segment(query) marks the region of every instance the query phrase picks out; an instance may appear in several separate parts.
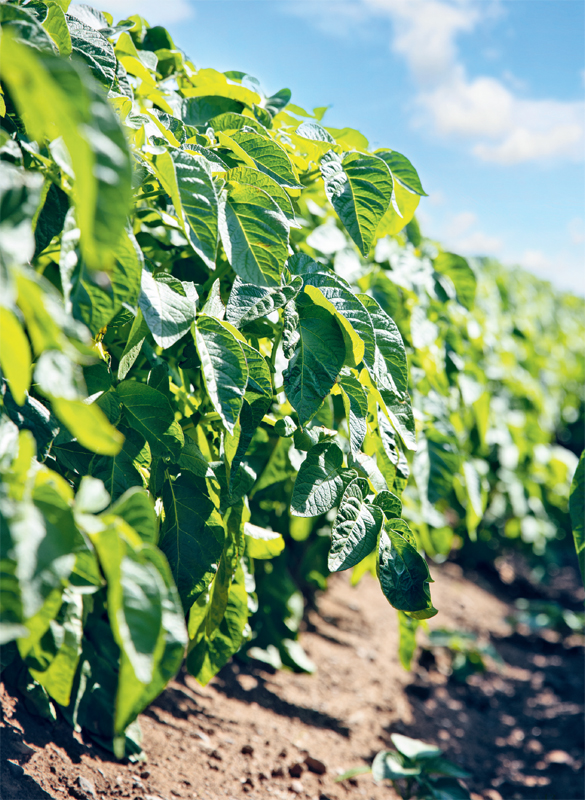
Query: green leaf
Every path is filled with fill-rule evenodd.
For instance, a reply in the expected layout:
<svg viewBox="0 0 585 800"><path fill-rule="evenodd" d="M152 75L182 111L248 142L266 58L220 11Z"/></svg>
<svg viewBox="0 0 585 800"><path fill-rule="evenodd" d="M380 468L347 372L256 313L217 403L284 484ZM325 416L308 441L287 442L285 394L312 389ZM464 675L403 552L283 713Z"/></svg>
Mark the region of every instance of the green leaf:
<svg viewBox="0 0 585 800"><path fill-rule="evenodd" d="M301 465L294 486L291 502L291 512L296 516L306 517L317 516L325 513L339 504L347 479L355 476L354 471L343 468L343 453L337 445L329 442L314 445L309 452L306 458Z"/></svg>
<svg viewBox="0 0 585 800"><path fill-rule="evenodd" d="M373 500L373 504L379 506L384 513L387 519L400 518L402 511L402 504L399 498L390 491L380 491Z"/></svg>
<svg viewBox="0 0 585 800"><path fill-rule="evenodd" d="M316 304L327 308L336 316L346 340L346 347L348 354L348 366L357 367L366 353L369 360L375 357L376 340L370 315L359 298L343 285L340 280L331 274L320 272L312 272L304 276L305 291Z"/></svg>
<svg viewBox="0 0 585 800"><path fill-rule="evenodd" d="M152 681L155 665L155 651L162 628L162 597L166 591L159 574L152 564L140 557L140 550L133 547L125 535L125 531L114 516L110 524L102 530L90 535L97 550L101 566L107 580L108 615L115 640L131 665L136 680L145 685Z"/></svg>
<svg viewBox="0 0 585 800"><path fill-rule="evenodd" d="M171 198L183 230L195 252L199 255L209 269L214 270L218 236L218 200L210 166L206 158L202 156L197 156L179 149L172 148L160 155L155 156L154 163L156 175Z"/></svg>
<svg viewBox="0 0 585 800"><path fill-rule="evenodd" d="M244 639L244 633L248 618L248 598L242 566L238 564L233 581L230 587L225 614L219 627L215 632L211 641L202 636L187 656L187 668L197 679L201 684L206 685L217 672L228 662L231 657L240 647Z"/></svg>
<svg viewBox="0 0 585 800"><path fill-rule="evenodd" d="M434 427L428 427L425 432L426 444L426 459L423 445L420 457L420 461L417 465L418 471L416 478L420 491L425 493L432 505L442 498L448 497L452 489L454 476L458 473L461 463L461 459L454 430L451 425L437 421ZM422 486L418 483L422 477ZM419 458L417 454L417 462Z"/></svg>
<svg viewBox="0 0 585 800"><path fill-rule="evenodd" d="M201 593L209 585L216 571L216 565L223 549L225 534L223 522L208 492L205 480L184 472L174 481L166 480L163 489L163 500L165 516L160 535L159 546L167 558L184 608L186 613Z"/></svg>
<svg viewBox="0 0 585 800"><path fill-rule="evenodd" d="M62 706L67 706L70 701L71 691L82 648L83 626L82 620L83 610L83 603L80 595L70 591L66 591L63 596L63 603L57 617L51 624L54 630L54 634L60 643L56 653L47 669L42 672L29 667L30 675L39 682L53 699Z"/></svg>
<svg viewBox="0 0 585 800"><path fill-rule="evenodd" d="M112 426L103 412L95 403L88 405L84 401L53 397L51 401L52 408L56 416L66 427L82 446L95 453L102 455L115 455L120 452L124 439L121 433Z"/></svg>
<svg viewBox="0 0 585 800"><path fill-rule="evenodd" d="M375 332L376 342L375 357L373 363L366 352L365 361L371 376L374 380L374 386L383 403L380 403L406 447L411 450L416 450L415 424L408 389L408 368L404 344L400 333L395 323L383 310L374 298L362 294L358 296L370 315Z"/></svg>
<svg viewBox="0 0 585 800"><path fill-rule="evenodd" d="M454 778L448 777L443 778L432 778L428 779L428 784L432 793L430 796L435 800L470 800L471 796L469 792L459 781Z"/></svg>
<svg viewBox="0 0 585 800"><path fill-rule="evenodd" d="M113 47L107 39L98 30L67 14L67 20L70 36L72 50L75 55L85 61L94 76L107 90L111 89L116 77L116 58Z"/></svg>
<svg viewBox="0 0 585 800"><path fill-rule="evenodd" d="M408 779L421 774L421 766L410 766L408 761L400 754L391 750L389 751L381 751L375 757L372 764L372 774L375 781L389 780L396 781L404 778Z"/></svg>
<svg viewBox="0 0 585 800"><path fill-rule="evenodd" d="M417 172L409 160L404 156L396 151L383 149L375 151L375 154L384 160L391 172L393 177L402 183L407 188L419 195L427 196L423 189Z"/></svg>
<svg viewBox="0 0 585 800"><path fill-rule="evenodd" d="M283 88L266 99L265 108L273 117L284 108L288 105L291 97L291 90L287 88Z"/></svg>
<svg viewBox="0 0 585 800"><path fill-rule="evenodd" d="M66 57L70 55L72 51L72 44L71 37L65 16L64 11L56 1L48 6L47 15L42 25L58 48L61 56Z"/></svg>
<svg viewBox="0 0 585 800"><path fill-rule="evenodd" d="M209 477L213 477L213 471L208 462L195 441L186 435L185 444L180 454L179 463L180 467L191 472L198 477L202 478Z"/></svg>
<svg viewBox="0 0 585 800"><path fill-rule="evenodd" d="M171 457L174 461L178 460L184 441L182 429L175 419L173 411L169 402L163 393L145 384L127 380L118 385L117 391L125 408L127 419L130 425L143 435L149 444L154 455Z"/></svg>
<svg viewBox="0 0 585 800"><path fill-rule="evenodd" d="M280 186L296 189L302 188L294 167L285 150L275 141L254 131L239 130L229 136L221 132L217 133L220 144L232 150L250 167L255 168L269 176Z"/></svg>
<svg viewBox="0 0 585 800"><path fill-rule="evenodd" d="M368 482L363 478L355 478L348 485L343 494L332 530L332 541L328 559L328 567L331 572L344 570L356 565L373 550L376 544L378 534L381 528L383 520L383 515L378 507L365 502L365 498L369 492Z"/></svg>
<svg viewBox="0 0 585 800"><path fill-rule="evenodd" d="M237 328L242 328L251 321L267 316L276 309L283 307L298 294L302 286L302 279L298 276L294 276L290 283L277 287L264 287L253 284L246 284L236 277L228 301L226 309L226 319Z"/></svg>
<svg viewBox="0 0 585 800"><path fill-rule="evenodd" d="M162 617L161 631L156 646L152 681L145 687L137 686L131 674L127 683L124 679L128 671L124 669L124 662L122 662L116 702L116 728L121 731L159 695L177 672L183 659L187 642L187 634L182 606L166 558L157 548L148 546L141 551L142 556L157 572L162 581L160 588L165 587L161 595ZM134 691L128 691L128 682Z"/></svg>
<svg viewBox="0 0 585 800"><path fill-rule="evenodd" d="M399 627L399 638L398 653L401 664L405 670L410 670L413 656L416 650L416 634L419 624L418 620L413 619L401 611L397 611Z"/></svg>
<svg viewBox="0 0 585 800"><path fill-rule="evenodd" d="M138 297L143 261L142 253L131 230L127 230L122 233L114 249L114 261L108 274L91 272L81 257L78 248L81 243L81 233L77 225L74 209L70 209L65 220L60 257L60 272L66 308L72 310L73 316L86 324L94 335L111 321L125 303L134 307Z"/></svg>
<svg viewBox="0 0 585 800"><path fill-rule="evenodd" d="M381 531L378 549L378 575L383 592L391 604L400 611L416 612L425 610L431 606L429 584L430 576L427 564L414 547L400 534L390 529L386 529Z"/></svg>
<svg viewBox="0 0 585 800"><path fill-rule="evenodd" d="M443 252L436 257L433 263L434 269L438 272L449 277L453 283L456 292L458 302L470 311L474 307L477 282L476 276L466 259L453 253Z"/></svg>
<svg viewBox="0 0 585 800"><path fill-rule="evenodd" d="M41 141L61 136L68 152L75 181L73 191L78 222L81 232L81 248L90 269L108 269L112 262L116 245L125 225L131 197L131 166L129 148L119 121L100 88L88 76L80 64L46 53L36 55L6 35L3 40L5 66L3 74L19 111L27 119L27 129L33 137Z"/></svg>
<svg viewBox="0 0 585 800"><path fill-rule="evenodd" d="M346 353L345 344L340 326L327 309L315 305L304 292L295 300L299 315L298 333L300 338L287 368L283 373L285 391L287 398L298 414L300 424L304 425L316 414L324 399L329 393L343 365Z"/></svg>
<svg viewBox="0 0 585 800"><path fill-rule="evenodd" d="M210 127L216 132L222 131L226 132L231 131L240 131L244 126L248 127L262 135L267 135L267 131L265 127L258 122L254 118L233 112L226 112L216 116L210 120Z"/></svg>
<svg viewBox="0 0 585 800"><path fill-rule="evenodd" d="M183 106L183 121L188 125L195 126L204 125L212 119L223 113L239 113L243 108L242 102L225 97L209 95L208 96L190 97L185 100Z"/></svg>
<svg viewBox="0 0 585 800"><path fill-rule="evenodd" d="M351 374L342 376L339 385L342 391L345 413L349 431L351 452L354 456L360 452L367 432L367 422L366 422L368 406L366 394L362 386L356 378Z"/></svg>
<svg viewBox="0 0 585 800"><path fill-rule="evenodd" d="M192 329L194 338L202 367L202 372L208 393L227 430L232 433L239 416L248 379L248 369L245 356L240 343L219 320L201 315Z"/></svg>
<svg viewBox="0 0 585 800"><path fill-rule="evenodd" d="M279 555L285 547L285 543L281 534L246 522L244 528L247 555L253 558L260 559L269 559Z"/></svg>
<svg viewBox="0 0 585 800"><path fill-rule="evenodd" d="M272 178L264 173L249 167L238 167L229 170L227 174L227 180L233 183L253 186L264 190L274 201L279 207L289 222L291 226L298 227L291 199L284 189Z"/></svg>
<svg viewBox="0 0 585 800"><path fill-rule="evenodd" d="M24 403L30 386L32 369L31 362L31 353L28 340L16 316L7 308L0 306L0 365L2 372L9 384L12 395L16 403L21 407Z"/></svg>
<svg viewBox="0 0 585 800"><path fill-rule="evenodd" d="M124 380L134 364L140 353L145 339L149 332L149 329L140 309L138 309L131 328L128 340L125 345L118 367L117 377L119 381Z"/></svg>
<svg viewBox="0 0 585 800"><path fill-rule="evenodd" d="M146 491L136 486L126 491L111 507L107 513L115 515L125 520L140 536L144 543L156 544L158 536L158 523L152 500Z"/></svg>
<svg viewBox="0 0 585 800"><path fill-rule="evenodd" d="M425 759L433 759L441 756L443 751L437 746L429 744L417 739L413 739L404 735L393 733L391 737L392 742L398 751L407 758L412 760Z"/></svg>
<svg viewBox="0 0 585 800"><path fill-rule="evenodd" d="M39 255L50 243L54 236L62 231L69 206L68 196L55 184L50 182L48 186L42 209L37 219L34 233L35 237L35 256Z"/></svg>
<svg viewBox="0 0 585 800"><path fill-rule="evenodd" d="M379 223L389 206L392 195L392 179L388 169L382 160L371 154L347 153L343 158L332 150L321 159L321 170L327 195L345 228L364 256L368 254Z"/></svg>
<svg viewBox="0 0 585 800"><path fill-rule="evenodd" d="M365 357L366 364L373 373L376 379L377 386L383 397L386 391L400 396L406 395L408 390L408 367L405 346L401 335L394 321L381 307L375 299L367 295L360 294L359 299L368 312L375 334L375 344L376 350L372 362L372 351L368 350Z"/></svg>
<svg viewBox="0 0 585 800"><path fill-rule="evenodd" d="M42 51L46 51L52 53L54 50L54 45L48 34L33 15L26 9L6 4L2 4L0 8L0 23L2 23L3 32L17 41Z"/></svg>
<svg viewBox="0 0 585 800"><path fill-rule="evenodd" d="M136 468L137 460L143 448L148 447L143 436L133 428L122 425L120 431L126 439L120 451L112 457L97 458L92 461L90 468L91 475L101 480L113 500L117 498L132 487L142 486L143 482L141 475Z"/></svg>
<svg viewBox="0 0 585 800"><path fill-rule="evenodd" d="M288 256L288 221L276 202L261 188L228 183L228 188L222 192L220 203L219 232L227 258L234 271L244 282L265 286L278 286L283 268Z"/></svg>
<svg viewBox="0 0 585 800"><path fill-rule="evenodd" d="M297 128L296 133L299 136L314 141L324 142L326 143L335 144L335 141L329 132L318 123L313 121L305 121Z"/></svg>
<svg viewBox="0 0 585 800"><path fill-rule="evenodd" d="M571 484L569 503L569 507L572 524L573 534L578 560L583 580L585 581L585 535L584 531L585 513L585 453L582 453Z"/></svg>
<svg viewBox="0 0 585 800"><path fill-rule="evenodd" d="M248 379L247 390L250 392L263 394L272 401L273 393L272 379L269 364L262 354L244 341L240 341L240 345L244 353L246 359L248 370Z"/></svg>
<svg viewBox="0 0 585 800"><path fill-rule="evenodd" d="M175 291L168 285L159 280L145 268L142 272L141 290L138 301L144 319L156 343L164 349L170 347L187 333L195 317L198 295L192 282L180 282L185 292L184 296Z"/></svg>

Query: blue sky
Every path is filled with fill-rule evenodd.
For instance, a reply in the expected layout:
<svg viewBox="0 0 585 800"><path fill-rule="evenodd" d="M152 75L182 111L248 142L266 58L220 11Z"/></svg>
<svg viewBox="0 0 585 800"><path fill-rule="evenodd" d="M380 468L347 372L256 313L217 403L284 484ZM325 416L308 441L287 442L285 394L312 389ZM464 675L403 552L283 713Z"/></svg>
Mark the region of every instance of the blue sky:
<svg viewBox="0 0 585 800"><path fill-rule="evenodd" d="M114 0L99 5L119 18L139 10L153 24L164 24L197 66L246 71L259 79L268 94L288 85L294 102L307 108L331 104L323 122L334 127L355 126L367 136L372 146L386 146L404 153L413 161L430 196L421 202L418 217L426 234L466 255L493 255L510 264L518 263L559 286L585 294L585 244L584 159L585 4L579 0L266 0Z"/></svg>

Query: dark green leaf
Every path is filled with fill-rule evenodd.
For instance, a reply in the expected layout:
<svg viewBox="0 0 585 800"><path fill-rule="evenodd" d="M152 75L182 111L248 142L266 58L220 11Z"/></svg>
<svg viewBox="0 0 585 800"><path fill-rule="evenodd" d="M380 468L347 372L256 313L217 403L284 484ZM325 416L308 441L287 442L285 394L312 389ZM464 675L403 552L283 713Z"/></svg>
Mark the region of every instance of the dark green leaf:
<svg viewBox="0 0 585 800"><path fill-rule="evenodd" d="M193 329L193 334L202 366L202 372L209 395L227 430L233 432L241 409L248 378L248 369L245 356L239 341L232 334L219 320L201 315Z"/></svg>
<svg viewBox="0 0 585 800"><path fill-rule="evenodd" d="M186 296L178 293L165 283L158 280L145 268L142 272L141 290L138 300L144 319L153 336L156 343L165 349L171 346L187 333L196 315L196 307L198 296L193 283L189 282L181 283Z"/></svg>
<svg viewBox="0 0 585 800"><path fill-rule="evenodd" d="M87 63L93 75L107 90L111 88L116 76L116 57L112 45L100 32L74 17L67 15L67 19L71 40L72 52Z"/></svg>
<svg viewBox="0 0 585 800"><path fill-rule="evenodd" d="M117 498L132 487L142 486L143 482L142 478L136 467L137 459L141 451L145 446L145 438L137 431L130 427L120 426L120 431L124 434L125 440L121 450L118 454L111 457L100 457L93 460L90 469L90 474L102 481L113 500Z"/></svg>
<svg viewBox="0 0 585 800"><path fill-rule="evenodd" d="M427 609L431 604L428 584L430 576L427 564L412 545L407 542L400 534L388 529L380 533L378 573L382 589L389 602L396 608L404 611L415 612Z"/></svg>
<svg viewBox="0 0 585 800"><path fill-rule="evenodd" d="M383 514L377 506L366 503L365 498L369 492L368 482L362 478L356 478L348 484L342 497L332 531L332 541L328 559L328 567L331 572L344 570L354 566L372 551L376 544L378 534L381 528L383 520Z"/></svg>
<svg viewBox="0 0 585 800"><path fill-rule="evenodd" d="M264 107L273 117L284 108L286 107L290 100L291 96L291 90L287 88L283 88L273 95L267 98Z"/></svg>
<svg viewBox="0 0 585 800"><path fill-rule="evenodd" d="M367 398L365 391L359 382L352 374L342 376L339 385L341 388L350 438L350 445L351 451L354 456L361 450L367 431L367 424L366 420L368 407Z"/></svg>
<svg viewBox="0 0 585 800"><path fill-rule="evenodd" d="M293 165L284 149L275 141L254 131L239 130L229 136L219 133L219 142L232 149L243 158L246 163L266 174L282 187L295 188L302 188Z"/></svg>
<svg viewBox="0 0 585 800"><path fill-rule="evenodd" d="M438 272L449 277L453 283L457 296L458 302L470 311L474 306L477 282L476 277L467 260L460 256L452 253L444 252L438 255L434 261L434 268Z"/></svg>
<svg viewBox="0 0 585 800"><path fill-rule="evenodd" d="M385 161L391 172L393 177L399 180L406 187L419 195L427 196L423 189L417 172L409 160L404 156L396 151L386 150L377 150L376 155Z"/></svg>
<svg viewBox="0 0 585 800"><path fill-rule="evenodd" d="M345 228L364 256L368 254L375 235L378 224L389 206L392 194L392 179L386 164L374 155L358 153L347 153L342 157L330 150L321 160L321 170L327 195Z"/></svg>
<svg viewBox="0 0 585 800"><path fill-rule="evenodd" d="M296 307L299 313L299 341L287 368L283 374L286 397L298 414L301 425L307 423L316 413L331 389L344 363L346 351L341 329L334 317L325 308L315 305L304 293L296 299Z"/></svg>
<svg viewBox="0 0 585 800"><path fill-rule="evenodd" d="M390 491L382 491L377 494L373 501L373 503L382 509L387 519L398 518L400 517L402 510L402 504L399 498Z"/></svg>
<svg viewBox="0 0 585 800"><path fill-rule="evenodd" d="M273 199L261 188L230 183L222 195L220 206L219 230L226 255L234 271L244 282L265 286L280 286L280 277L288 255L288 220Z"/></svg>
<svg viewBox="0 0 585 800"><path fill-rule="evenodd" d="M119 381L124 380L134 364L140 353L145 339L149 332L149 329L140 309L138 309L130 331L129 337L120 360L118 368L117 377Z"/></svg>
<svg viewBox="0 0 585 800"><path fill-rule="evenodd" d="M348 479L355 476L354 471L343 468L343 454L337 444L326 442L314 446L309 452L306 458L301 465L294 486L291 502L291 510L294 515L305 517L317 516L326 512L338 505L343 493L345 485Z"/></svg>
<svg viewBox="0 0 585 800"><path fill-rule="evenodd" d="M305 290L316 304L322 305L336 315L346 341L346 348L349 355L349 366L357 367L364 358L368 361L375 359L375 350L377 338L374 334L374 328L368 311L360 299L344 286L340 279L331 273L319 272L312 272L304 276ZM315 293L310 287L315 287L319 288L319 293Z"/></svg>
<svg viewBox="0 0 585 800"><path fill-rule="evenodd" d="M156 544L158 536L158 523L152 500L145 490L136 487L128 490L112 505L108 512L122 518L138 533L143 541L152 544Z"/></svg>
<svg viewBox="0 0 585 800"><path fill-rule="evenodd" d="M184 441L182 429L175 419L173 411L169 402L163 394L150 386L132 381L126 380L118 385L117 391L125 408L128 421L135 429L145 437L155 455L170 457L174 460L178 460Z"/></svg>
<svg viewBox="0 0 585 800"><path fill-rule="evenodd" d="M46 196L43 207L38 218L35 229L35 257L43 251L49 244L54 237L62 231L69 205L68 196L55 184L51 182Z"/></svg>
<svg viewBox="0 0 585 800"><path fill-rule="evenodd" d="M293 206L288 194L275 180L264 173L249 167L239 167L229 170L226 178L233 183L247 185L257 187L265 191L275 202L280 208L288 220L291 226L298 227L295 217Z"/></svg>
<svg viewBox="0 0 585 800"><path fill-rule="evenodd" d="M204 479L196 477L184 471L175 481L166 480L163 489L163 499L165 516L160 535L159 546L167 558L186 614L196 599L212 580L224 545L225 532L222 520L208 492Z"/></svg>
<svg viewBox="0 0 585 800"><path fill-rule="evenodd" d="M213 118L223 113L229 112L238 113L242 111L243 105L241 102L231 99L218 96L202 96L198 97L187 98L184 102L183 107L183 121L188 125L197 126L206 124Z"/></svg>
<svg viewBox="0 0 585 800"><path fill-rule="evenodd" d="M283 307L298 294L302 286L302 280L298 277L294 277L290 283L279 287L272 287L268 288L244 283L238 278L234 281L226 309L226 319L237 328L241 328L253 320L266 316L276 309Z"/></svg>

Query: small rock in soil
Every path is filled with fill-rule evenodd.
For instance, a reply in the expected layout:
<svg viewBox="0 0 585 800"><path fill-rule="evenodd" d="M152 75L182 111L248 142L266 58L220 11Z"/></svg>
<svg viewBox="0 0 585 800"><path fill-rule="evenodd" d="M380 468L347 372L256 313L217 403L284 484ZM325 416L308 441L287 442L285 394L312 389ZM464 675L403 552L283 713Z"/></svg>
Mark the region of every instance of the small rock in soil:
<svg viewBox="0 0 585 800"><path fill-rule="evenodd" d="M290 790L297 794L302 794L304 790L303 783L299 780L293 780L290 785Z"/></svg>
<svg viewBox="0 0 585 800"><path fill-rule="evenodd" d="M146 779L150 777L151 774L149 770L142 770L140 774L140 776L142 779Z"/></svg>
<svg viewBox="0 0 585 800"><path fill-rule="evenodd" d="M247 744L242 747L241 752L245 755L252 755L254 752L254 748L249 744Z"/></svg>
<svg viewBox="0 0 585 800"><path fill-rule="evenodd" d="M288 768L289 775L293 778L300 778L302 774L303 770L303 765L300 763L295 763Z"/></svg>
<svg viewBox="0 0 585 800"><path fill-rule="evenodd" d="M84 800L87 798L95 798L96 796L95 786L91 781L80 775L76 780L76 786L74 790L74 795Z"/></svg>
<svg viewBox="0 0 585 800"><path fill-rule="evenodd" d="M305 758L305 763L308 769L315 774L322 775L326 773L326 766L323 762L308 755Z"/></svg>
<svg viewBox="0 0 585 800"><path fill-rule="evenodd" d="M284 777L284 771L281 766L277 768L272 770L271 774L273 778L279 778Z"/></svg>

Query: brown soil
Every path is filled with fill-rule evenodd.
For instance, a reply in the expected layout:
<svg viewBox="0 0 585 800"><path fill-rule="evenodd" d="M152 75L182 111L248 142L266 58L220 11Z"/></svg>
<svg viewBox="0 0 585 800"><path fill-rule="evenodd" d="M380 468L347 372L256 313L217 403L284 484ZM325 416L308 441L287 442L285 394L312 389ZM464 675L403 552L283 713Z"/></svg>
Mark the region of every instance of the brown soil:
<svg viewBox="0 0 585 800"><path fill-rule="evenodd" d="M478 578L465 579L456 564L434 568L433 598L441 612L430 626L473 630L492 642L506 664L459 684L447 676L444 660L423 653L422 666L407 674L398 663L396 616L383 597L376 582L368 576L353 590L344 576L336 576L319 603L319 613L311 612L301 642L319 670L313 675L273 672L260 664L231 663L205 689L183 673L141 717L147 763L120 763L100 747L72 731L64 721L52 724L29 714L19 700L3 687L1 800L35 800L39 798L130 798L134 800L273 798L331 800L397 798L391 787L375 785L370 774L336 784L335 778L349 768L370 763L376 752L391 744L390 733L398 732L443 746L447 756L474 776L467 782L475 800L584 800L583 775L583 639L574 635L565 640L550 630L539 636L525 631L513 633L505 621L511 607Z"/></svg>

